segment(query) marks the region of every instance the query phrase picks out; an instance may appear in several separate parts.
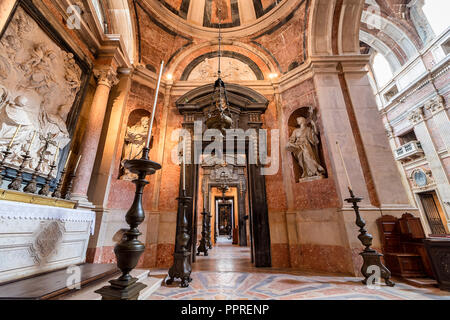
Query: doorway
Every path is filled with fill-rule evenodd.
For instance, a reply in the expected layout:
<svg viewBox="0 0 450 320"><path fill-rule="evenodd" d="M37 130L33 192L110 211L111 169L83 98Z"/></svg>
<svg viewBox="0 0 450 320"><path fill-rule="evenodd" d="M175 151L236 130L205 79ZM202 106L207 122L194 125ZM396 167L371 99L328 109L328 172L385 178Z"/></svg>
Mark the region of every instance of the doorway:
<svg viewBox="0 0 450 320"><path fill-rule="evenodd" d="M254 160L259 158L257 154L258 134L263 125L262 116L265 112L269 103L268 99L252 89L235 84L226 84L233 123L233 127L222 137L210 137L205 124L211 107L211 103L214 99L214 85L208 85L202 86L192 90L180 97L176 102L176 106L183 119L182 127L190 132L190 140L187 144L187 150L191 163L186 165L186 194L192 198L192 205L187 208L186 212L191 238L188 245L194 255L202 226L200 213L204 208L208 214L212 214L211 207L211 188L225 185L238 190L238 196L235 200L239 207L238 218L233 221L239 233L235 238L239 238L239 246L250 246L252 260L256 267L271 267L271 249L268 210L265 183L265 177L262 173L261 166ZM179 222L183 214L183 209L178 207L177 222ZM250 243L247 243L247 225L249 223ZM229 153L228 149L229 144L233 145L233 151ZM210 144L214 145L214 152L211 152ZM215 150L221 146L223 151ZM204 159L210 157L211 163ZM182 180L180 172L180 185ZM195 263L195 257L191 258Z"/></svg>
<svg viewBox="0 0 450 320"><path fill-rule="evenodd" d="M439 235L448 234L449 232L446 227L447 223L446 224L444 213L440 204L439 200L435 191L428 191L430 192L419 193L418 195L420 200L429 226L431 230L432 235Z"/></svg>

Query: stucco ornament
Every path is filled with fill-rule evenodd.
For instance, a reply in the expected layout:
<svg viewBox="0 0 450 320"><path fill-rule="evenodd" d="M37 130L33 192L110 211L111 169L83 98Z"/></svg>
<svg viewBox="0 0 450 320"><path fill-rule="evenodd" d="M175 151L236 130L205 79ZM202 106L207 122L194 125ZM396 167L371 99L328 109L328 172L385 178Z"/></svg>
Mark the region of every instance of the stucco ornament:
<svg viewBox="0 0 450 320"><path fill-rule="evenodd" d="M303 117L299 117L296 119L299 127L294 130L285 148L293 154L298 164L302 170L302 173L299 182L305 180L313 178L320 178L324 176L325 170L320 164L319 151L319 146L320 142L317 127L315 123L312 119L307 119Z"/></svg>
<svg viewBox="0 0 450 320"><path fill-rule="evenodd" d="M137 178L137 175L124 168L124 163L126 160L139 158L142 154L142 151L145 146L149 127L150 118L146 116L141 118L139 122L132 126L128 127L125 135L123 152L121 165L123 174L121 175L120 179L125 180L133 180Z"/></svg>
<svg viewBox="0 0 450 320"><path fill-rule="evenodd" d="M50 138L50 146L44 154L44 158L41 164L40 173L43 176L47 175L58 144L60 148L64 148L70 141L70 137L66 123L67 119L77 95L80 90L82 72L72 53L65 52L54 42L22 8L18 8L0 41L0 149L6 148L19 125L21 127L12 147L13 154L5 161L6 166L18 167L21 163L20 155L27 149L34 131L38 133L30 150L31 159L26 165L25 170L33 171L38 163L45 140Z"/></svg>
<svg viewBox="0 0 450 320"><path fill-rule="evenodd" d="M60 221L47 221L41 223L41 227L37 232L33 243L31 249L32 255L38 264L46 263L50 259L52 255L56 254L56 251L62 239L64 231L64 223Z"/></svg>

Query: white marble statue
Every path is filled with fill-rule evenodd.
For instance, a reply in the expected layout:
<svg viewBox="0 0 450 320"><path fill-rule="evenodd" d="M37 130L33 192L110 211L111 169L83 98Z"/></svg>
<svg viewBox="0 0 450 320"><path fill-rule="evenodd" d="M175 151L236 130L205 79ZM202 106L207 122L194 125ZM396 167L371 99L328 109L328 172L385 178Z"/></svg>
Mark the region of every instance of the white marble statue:
<svg viewBox="0 0 450 320"><path fill-rule="evenodd" d="M122 157L122 169L123 174L121 175L120 179L125 180L132 180L136 179L137 175L130 172L123 167L123 165L126 160L139 158L142 154L143 149L145 146L147 140L147 136L149 128L149 124L150 120L148 116L146 116L141 118L139 122L132 126L127 128L124 140L124 145Z"/></svg>
<svg viewBox="0 0 450 320"><path fill-rule="evenodd" d="M293 132L286 147L288 151L292 152L298 164L302 170L302 173L299 181L323 177L325 170L320 164L319 151L319 144L320 142L316 125L313 120L308 120L303 117L298 117L297 120L298 127Z"/></svg>

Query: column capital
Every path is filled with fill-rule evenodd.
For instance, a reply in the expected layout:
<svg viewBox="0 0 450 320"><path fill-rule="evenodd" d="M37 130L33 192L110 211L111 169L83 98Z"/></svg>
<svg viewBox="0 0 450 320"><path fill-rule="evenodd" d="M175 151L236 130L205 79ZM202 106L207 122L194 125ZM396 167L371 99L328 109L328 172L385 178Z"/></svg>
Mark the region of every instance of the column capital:
<svg viewBox="0 0 450 320"><path fill-rule="evenodd" d="M117 74L117 72L111 67L107 68L102 68L94 69L93 74L94 72L94 75L97 80L97 84L99 85L101 84L109 87L110 88L118 84L119 80Z"/></svg>
<svg viewBox="0 0 450 320"><path fill-rule="evenodd" d="M415 125L423 121L424 121L424 116L423 109L424 108L420 107L410 113L408 117L409 121L414 125Z"/></svg>
<svg viewBox="0 0 450 320"><path fill-rule="evenodd" d="M432 99L424 105L426 110L430 111L433 115L443 110L445 110L446 107L444 98L442 96L438 95Z"/></svg>

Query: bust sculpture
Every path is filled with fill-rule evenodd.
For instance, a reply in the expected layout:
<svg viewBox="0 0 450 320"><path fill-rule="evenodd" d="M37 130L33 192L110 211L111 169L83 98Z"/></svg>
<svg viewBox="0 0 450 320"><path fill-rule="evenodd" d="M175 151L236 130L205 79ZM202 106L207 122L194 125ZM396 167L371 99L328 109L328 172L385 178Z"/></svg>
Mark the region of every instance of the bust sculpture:
<svg viewBox="0 0 450 320"><path fill-rule="evenodd" d="M302 171L299 181L308 179L324 177L325 169L320 165L319 150L319 144L320 142L316 125L312 119L308 120L303 117L299 117L296 119L299 127L294 130L286 147L286 149L292 153L296 160Z"/></svg>

